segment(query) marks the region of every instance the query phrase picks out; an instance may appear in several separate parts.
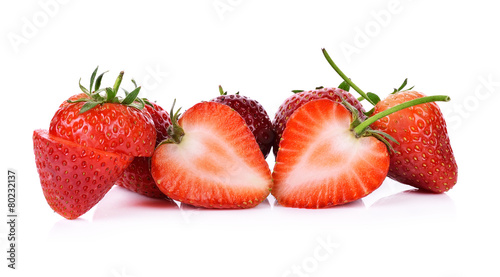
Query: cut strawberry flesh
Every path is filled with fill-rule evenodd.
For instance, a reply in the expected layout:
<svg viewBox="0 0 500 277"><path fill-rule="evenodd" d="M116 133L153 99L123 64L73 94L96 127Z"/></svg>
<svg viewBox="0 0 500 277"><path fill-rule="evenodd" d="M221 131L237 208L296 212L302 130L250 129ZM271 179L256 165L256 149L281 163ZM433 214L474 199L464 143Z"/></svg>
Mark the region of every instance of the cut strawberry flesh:
<svg viewBox="0 0 500 277"><path fill-rule="evenodd" d="M350 129L351 113L341 104L324 99L309 102L300 107L290 118L283 133L273 173L274 186L273 194L281 205L293 207L312 208L319 208L332 206L349 202L362 198L380 186L386 177L389 164L389 158L386 146L374 137L365 137L357 138Z"/></svg>
<svg viewBox="0 0 500 277"><path fill-rule="evenodd" d="M253 135L239 114L227 106L217 103L205 102L196 105L184 113L179 122L185 133L180 144L164 144L159 146L152 157L152 174L158 186L167 196L185 203L210 208L241 208L252 207L263 201L267 196L272 183L270 171L267 164Z"/></svg>

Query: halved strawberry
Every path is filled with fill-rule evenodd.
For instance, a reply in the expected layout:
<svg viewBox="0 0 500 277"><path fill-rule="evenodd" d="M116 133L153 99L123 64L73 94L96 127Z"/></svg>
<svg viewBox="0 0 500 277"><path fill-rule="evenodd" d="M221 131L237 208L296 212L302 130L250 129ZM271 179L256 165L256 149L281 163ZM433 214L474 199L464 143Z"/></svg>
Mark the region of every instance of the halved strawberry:
<svg viewBox="0 0 500 277"><path fill-rule="evenodd" d="M133 157L115 153L107 152L82 146L76 143L49 134L48 130L35 130L33 134L34 151L37 169L45 198L52 209L67 219L75 219L89 210L103 198L126 168L132 162Z"/></svg>
<svg viewBox="0 0 500 277"><path fill-rule="evenodd" d="M356 108L361 119L365 118L363 107L359 101L347 91L339 88L324 88L320 87L314 90L304 91L294 91L295 94L287 98L279 108L272 123L275 133L273 145L273 152L276 158L278 148L282 135L283 131L285 128L288 120L295 111L297 109L306 103L313 100L320 99L328 99L339 103L345 101Z"/></svg>
<svg viewBox="0 0 500 277"><path fill-rule="evenodd" d="M272 193L276 198L279 204L287 207L310 208L322 208L347 203L364 197L379 187L386 177L390 159L386 144L371 136L361 137L351 130L352 114L342 104L325 99L311 101L298 108L289 118L280 143L275 166L273 172L274 187Z"/></svg>
<svg viewBox="0 0 500 277"><path fill-rule="evenodd" d="M256 206L267 197L272 186L271 174L267 164L253 135L243 119L236 111L225 105L213 102L202 102L187 110L177 123L178 113L171 115L173 126L168 130L171 138L159 145L153 154L151 169L152 175L161 191L171 198L187 204L209 208L248 208Z"/></svg>

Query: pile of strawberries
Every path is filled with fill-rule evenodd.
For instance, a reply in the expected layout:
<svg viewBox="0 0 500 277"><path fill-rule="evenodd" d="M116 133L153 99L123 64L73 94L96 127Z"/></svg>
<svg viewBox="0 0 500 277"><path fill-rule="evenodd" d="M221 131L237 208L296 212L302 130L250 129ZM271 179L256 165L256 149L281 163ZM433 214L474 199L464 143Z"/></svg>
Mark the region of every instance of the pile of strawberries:
<svg viewBox="0 0 500 277"><path fill-rule="evenodd" d="M97 76L98 68L92 73L89 89L79 84L83 93L72 96L62 103L50 122L49 130L35 130L33 136L36 164L44 195L51 208L65 218L76 219L98 203L115 184L146 196L157 198L169 198L191 205L208 208L251 208L264 201L271 192L281 206L303 208L325 208L357 200L369 194L379 187L387 176L402 183L435 193L446 192L457 183L457 167L447 132L445 121L435 101L450 101L448 96L425 96L417 91L405 90L406 82L383 100L373 93L364 93L339 69L323 49L326 59L345 81L337 88L318 88L308 91L297 91L281 105L272 123L265 109L256 101L238 94L228 95L219 87L221 95L214 99L198 103L181 114L172 107L169 114L157 104L138 97L140 89L132 79L135 90L125 92L124 98L118 95L123 76L122 71L112 87L100 88L104 73ZM276 160L272 174L266 161L272 147ZM373 105L373 109L366 111L361 103L364 99ZM357 98L348 92L354 88L362 97Z"/></svg>

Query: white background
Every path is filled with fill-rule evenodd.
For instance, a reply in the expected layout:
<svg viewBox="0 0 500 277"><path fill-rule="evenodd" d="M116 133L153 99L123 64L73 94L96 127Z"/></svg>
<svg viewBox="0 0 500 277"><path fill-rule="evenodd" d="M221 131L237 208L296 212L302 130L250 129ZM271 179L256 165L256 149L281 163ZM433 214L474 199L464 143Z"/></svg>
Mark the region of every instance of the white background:
<svg viewBox="0 0 500 277"><path fill-rule="evenodd" d="M0 224L0 276L316 276L499 276L500 245L498 160L499 154L497 116L494 112L500 97L500 51L498 6L492 1L409 1L267 1L261 0L149 1L3 1L0 7L1 145L1 178L6 185L6 171L8 167L18 169L18 270L7 269L7 224ZM113 188L97 206L78 220L69 221L54 213L45 202L36 172L31 137L34 129L47 127L59 104L68 97L79 92L78 80L88 87L88 78L96 66L109 71L103 82L110 85L120 70L125 70L125 79L135 78L143 87L143 94L168 109L175 97L184 110L200 101L217 97L219 83L230 92L238 91L259 101L272 117L292 89L309 89L319 86L336 86L342 81L325 61L320 50L323 46L337 63L361 88L385 96L407 77L415 89L428 95L446 94L451 96L452 102L439 104L445 114L459 170L458 184L448 193L440 195L421 193L388 179L372 195L351 204L325 210L301 210L275 206L272 198L253 209L220 211L204 210L141 197L120 188ZM0 192L2 221L6 221L7 194L5 185ZM274 158L271 153L268 163L272 166Z"/></svg>

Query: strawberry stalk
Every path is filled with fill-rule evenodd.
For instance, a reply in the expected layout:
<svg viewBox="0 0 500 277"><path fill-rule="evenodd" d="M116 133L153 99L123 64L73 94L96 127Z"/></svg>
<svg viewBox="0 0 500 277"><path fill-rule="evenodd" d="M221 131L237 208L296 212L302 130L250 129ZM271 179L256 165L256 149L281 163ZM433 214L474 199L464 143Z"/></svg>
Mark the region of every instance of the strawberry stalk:
<svg viewBox="0 0 500 277"><path fill-rule="evenodd" d="M404 103L402 103L370 117L353 128L353 130L357 137L361 136L368 128L372 124L378 120L384 117L404 109L421 104L432 102L441 101L446 102L450 101L450 97L445 95L438 95L434 96L430 96L414 99Z"/></svg>
<svg viewBox="0 0 500 277"><path fill-rule="evenodd" d="M347 77L334 62L331 58L327 52L325 48L322 48L322 51L325 57L328 62L332 67L341 77L344 81L346 83L355 90L361 95L363 99L365 99L373 105L376 105L376 103L362 90Z"/></svg>

